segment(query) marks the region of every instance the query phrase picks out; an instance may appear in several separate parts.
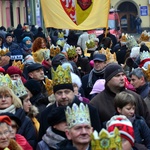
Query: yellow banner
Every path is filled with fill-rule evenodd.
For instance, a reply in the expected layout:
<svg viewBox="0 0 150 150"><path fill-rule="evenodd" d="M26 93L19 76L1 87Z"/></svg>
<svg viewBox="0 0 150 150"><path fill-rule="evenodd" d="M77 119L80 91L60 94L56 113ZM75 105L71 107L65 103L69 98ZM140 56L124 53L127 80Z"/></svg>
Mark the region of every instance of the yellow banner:
<svg viewBox="0 0 150 150"><path fill-rule="evenodd" d="M110 5L110 0L41 0L41 4L42 10L43 15L46 28L48 27L52 27L60 29L65 29L84 30L88 30L97 28L106 27L108 26L108 17Z"/></svg>

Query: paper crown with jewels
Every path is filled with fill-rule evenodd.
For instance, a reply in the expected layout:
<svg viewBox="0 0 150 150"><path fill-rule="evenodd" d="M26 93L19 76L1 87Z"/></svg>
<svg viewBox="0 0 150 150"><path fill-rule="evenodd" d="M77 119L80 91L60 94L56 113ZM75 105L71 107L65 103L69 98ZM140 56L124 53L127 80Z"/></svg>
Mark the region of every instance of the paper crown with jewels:
<svg viewBox="0 0 150 150"><path fill-rule="evenodd" d="M66 117L67 124L68 128L71 128L75 126L75 125L86 124L91 125L89 110L87 103L85 106L83 103L78 104L80 105L78 107L78 105L74 103L72 106L72 107L67 106L65 113Z"/></svg>
<svg viewBox="0 0 150 150"><path fill-rule="evenodd" d="M99 53L102 54L106 55L107 61L107 63L117 62L116 57L116 53L113 53L113 54L109 51L111 50L107 48L106 50L103 48L102 47L100 51L99 49Z"/></svg>
<svg viewBox="0 0 150 150"><path fill-rule="evenodd" d="M88 49L95 48L95 44L94 39L89 39L91 40L86 41L86 46Z"/></svg>
<svg viewBox="0 0 150 150"><path fill-rule="evenodd" d="M113 134L110 134L107 130L103 129L100 131L99 136L97 131L95 131L93 132L91 136L91 146L92 150L108 150L113 149L122 150L122 142L119 130L116 128L115 127Z"/></svg>
<svg viewBox="0 0 150 150"><path fill-rule="evenodd" d="M150 32L148 32L145 30L141 33L140 38L140 40L143 41L149 41L150 37Z"/></svg>
<svg viewBox="0 0 150 150"><path fill-rule="evenodd" d="M16 66L17 67L21 70L25 69L24 68L24 64L20 61L16 61L14 60L12 64L12 66Z"/></svg>
<svg viewBox="0 0 150 150"><path fill-rule="evenodd" d="M140 53L140 61L142 61L146 59L150 58L150 52L146 51L142 51L144 52Z"/></svg>
<svg viewBox="0 0 150 150"><path fill-rule="evenodd" d="M9 75L7 74L5 75L0 75L0 86L7 86L12 89L12 81Z"/></svg>
<svg viewBox="0 0 150 150"><path fill-rule="evenodd" d="M50 56L53 57L60 53L60 47L59 46L55 46L52 44L50 48Z"/></svg>
<svg viewBox="0 0 150 150"><path fill-rule="evenodd" d="M126 34L122 33L121 40L120 38L121 42L127 42L127 40L128 34Z"/></svg>
<svg viewBox="0 0 150 150"><path fill-rule="evenodd" d="M59 39L64 38L64 33L62 32L58 32L58 38L61 38Z"/></svg>
<svg viewBox="0 0 150 150"><path fill-rule="evenodd" d="M68 58L75 58L76 55L77 57L77 54L75 46L71 46L67 48L67 52Z"/></svg>
<svg viewBox="0 0 150 150"><path fill-rule="evenodd" d="M0 47L0 56L3 56L9 52L9 49L7 48L1 49Z"/></svg>
<svg viewBox="0 0 150 150"><path fill-rule="evenodd" d="M147 68L142 67L143 73L145 74L147 81L149 81L150 83L150 64L148 64Z"/></svg>
<svg viewBox="0 0 150 150"><path fill-rule="evenodd" d="M61 65L59 65L56 70L55 72L53 68L52 69L52 76L53 86L59 85L62 84L72 84L71 73L70 74L70 69L68 66L65 70Z"/></svg>
<svg viewBox="0 0 150 150"><path fill-rule="evenodd" d="M127 46L130 50L134 47L138 47L138 44L135 38L134 37L134 36L127 35Z"/></svg>
<svg viewBox="0 0 150 150"><path fill-rule="evenodd" d="M44 84L49 96L53 94L53 81L49 79L46 77L45 79L45 83Z"/></svg>
<svg viewBox="0 0 150 150"><path fill-rule="evenodd" d="M12 89L15 95L20 98L26 95L27 95L27 91L21 80L22 79L18 79L16 80L12 80Z"/></svg>
<svg viewBox="0 0 150 150"><path fill-rule="evenodd" d="M62 46L60 47L64 47L65 43L65 40L58 40L56 43L56 44Z"/></svg>

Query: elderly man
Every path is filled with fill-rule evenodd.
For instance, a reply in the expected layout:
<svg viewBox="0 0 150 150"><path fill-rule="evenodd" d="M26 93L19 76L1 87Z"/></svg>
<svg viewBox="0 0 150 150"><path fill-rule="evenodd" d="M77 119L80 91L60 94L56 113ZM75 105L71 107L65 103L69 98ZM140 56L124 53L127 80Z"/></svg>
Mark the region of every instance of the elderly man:
<svg viewBox="0 0 150 150"><path fill-rule="evenodd" d="M48 122L47 121L48 114L50 114L54 108L55 109L56 107L63 106L72 105L72 103L76 103L78 106L81 102L75 95L73 90L73 86L71 78L70 70L69 68L65 69L62 68L62 66L58 66L55 72L52 68L52 72L53 88L54 94L56 101L55 103L47 107L41 114L40 125L39 135L39 139L40 141L42 137L44 133L45 135L46 130L49 126ZM95 130L100 131L101 127L100 121L99 119L97 110L92 106L90 105L88 105L90 113L91 118L91 122L92 126Z"/></svg>
<svg viewBox="0 0 150 150"><path fill-rule="evenodd" d="M150 128L150 116L149 112L145 103L141 98L140 95L139 95L132 91L125 89L124 71L121 66L116 63L112 63L106 67L104 74L104 78L106 81L105 86L105 90L98 94L91 100L90 104L94 106L98 111L101 121L104 122L108 121L115 113L114 100L115 95L120 92L123 91L125 91L132 94L135 97L136 101L136 114L137 114L144 117L146 121Z"/></svg>
<svg viewBox="0 0 150 150"><path fill-rule="evenodd" d="M79 107L78 105L74 103L71 108L68 105L65 112L66 116L67 124L66 135L68 140L63 141L60 143L59 144L59 148L62 149L67 147L71 149L71 146L75 147L78 150L88 150L92 149L90 147L91 136L93 129L91 126L89 110L88 106L81 103L80 103Z"/></svg>
<svg viewBox="0 0 150 150"><path fill-rule="evenodd" d="M92 69L90 73L82 77L82 87L84 91L85 97L89 98L90 100L90 96L89 94L92 90L94 83L99 79L103 79L104 77L104 72L106 64L107 64L106 61L107 60L105 55L103 54L98 54L100 53L96 54L93 57L94 64L94 68Z"/></svg>

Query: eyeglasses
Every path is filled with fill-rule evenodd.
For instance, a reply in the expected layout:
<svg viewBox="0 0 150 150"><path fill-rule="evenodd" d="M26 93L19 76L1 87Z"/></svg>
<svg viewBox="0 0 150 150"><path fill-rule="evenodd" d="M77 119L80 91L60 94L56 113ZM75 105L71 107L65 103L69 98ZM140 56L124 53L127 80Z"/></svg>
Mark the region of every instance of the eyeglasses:
<svg viewBox="0 0 150 150"><path fill-rule="evenodd" d="M0 138L2 138L4 136L8 136L10 132L11 131L7 130L2 133L0 131Z"/></svg>
<svg viewBox="0 0 150 150"><path fill-rule="evenodd" d="M0 95L0 100L10 98L12 96L5 94L7 95Z"/></svg>

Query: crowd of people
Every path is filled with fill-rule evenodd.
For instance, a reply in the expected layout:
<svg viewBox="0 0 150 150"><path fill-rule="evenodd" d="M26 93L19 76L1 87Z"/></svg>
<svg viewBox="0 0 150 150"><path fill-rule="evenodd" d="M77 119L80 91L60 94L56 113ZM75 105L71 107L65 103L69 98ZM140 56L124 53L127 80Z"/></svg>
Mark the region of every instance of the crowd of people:
<svg viewBox="0 0 150 150"><path fill-rule="evenodd" d="M143 41L137 40L133 37L122 35L117 39L114 35L110 33L110 28L103 28L103 33L97 37L93 34L89 34L85 29L79 37L74 30L70 30L68 35L64 36L64 30L56 30L47 37L44 33L42 28L35 25L30 26L27 24L22 25L18 24L17 29L13 28L6 30L4 26L0 27L0 149L21 150L93 150L98 149L143 150L150 149L150 88L149 83L150 75L149 71L150 67L150 54L149 49Z"/></svg>

